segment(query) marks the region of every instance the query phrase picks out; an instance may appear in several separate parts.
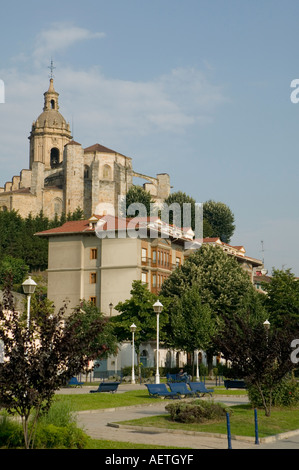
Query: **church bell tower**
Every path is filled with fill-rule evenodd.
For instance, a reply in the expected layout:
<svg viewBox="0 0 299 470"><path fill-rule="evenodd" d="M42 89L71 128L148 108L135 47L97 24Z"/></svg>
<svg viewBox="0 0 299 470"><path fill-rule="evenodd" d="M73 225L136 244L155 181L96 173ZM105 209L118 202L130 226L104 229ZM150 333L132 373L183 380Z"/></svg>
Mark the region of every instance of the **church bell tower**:
<svg viewBox="0 0 299 470"><path fill-rule="evenodd" d="M33 123L29 138L30 144L30 169L32 169L33 162L42 162L45 166L45 170L49 170L59 168L63 160L63 155L64 147L72 138L70 129L70 125L66 121L59 111L59 107L58 100L59 94L55 91L54 86L52 72L53 67L51 63L51 75L49 88L44 94L44 106L43 111Z"/></svg>

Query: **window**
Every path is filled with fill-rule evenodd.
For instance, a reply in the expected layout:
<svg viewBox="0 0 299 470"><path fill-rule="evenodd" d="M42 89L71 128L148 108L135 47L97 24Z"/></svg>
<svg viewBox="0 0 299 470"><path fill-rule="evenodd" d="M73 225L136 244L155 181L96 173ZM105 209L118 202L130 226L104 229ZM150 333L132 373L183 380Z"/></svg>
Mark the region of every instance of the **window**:
<svg viewBox="0 0 299 470"><path fill-rule="evenodd" d="M90 302L94 305L96 305L96 297L95 296L91 296L89 300L90 300Z"/></svg>
<svg viewBox="0 0 299 470"><path fill-rule="evenodd" d="M55 101L52 99L50 103L51 105L51 109L55 109Z"/></svg>
<svg viewBox="0 0 299 470"><path fill-rule="evenodd" d="M59 149L57 148L52 148L50 154L50 162L51 168L56 168L59 163Z"/></svg>
<svg viewBox="0 0 299 470"><path fill-rule="evenodd" d="M97 280L97 274L96 272L92 272L91 274L90 272L90 284L96 284Z"/></svg>
<svg viewBox="0 0 299 470"><path fill-rule="evenodd" d="M152 259L153 263L156 263L157 258L157 254L156 250L152 252Z"/></svg>
<svg viewBox="0 0 299 470"><path fill-rule="evenodd" d="M62 214L62 203L61 199L57 198L55 198L53 202L54 208L54 213L59 216Z"/></svg>
<svg viewBox="0 0 299 470"><path fill-rule="evenodd" d="M84 179L89 179L90 177L90 169L88 165L85 165L84 168Z"/></svg>
<svg viewBox="0 0 299 470"><path fill-rule="evenodd" d="M98 252L97 248L91 248L90 251L90 259L95 260L96 260L98 256Z"/></svg>
<svg viewBox="0 0 299 470"><path fill-rule="evenodd" d="M152 279L152 287L154 287L154 289L157 285L157 278L156 274L153 274Z"/></svg>
<svg viewBox="0 0 299 470"><path fill-rule="evenodd" d="M104 164L103 173L103 178L106 179L111 179L112 175L112 171L110 166L106 164L105 166Z"/></svg>
<svg viewBox="0 0 299 470"><path fill-rule="evenodd" d="M142 272L141 279L143 284L146 284L147 282L147 274L146 272Z"/></svg>
<svg viewBox="0 0 299 470"><path fill-rule="evenodd" d="M147 258L147 250L144 248L142 248L142 262L146 262Z"/></svg>

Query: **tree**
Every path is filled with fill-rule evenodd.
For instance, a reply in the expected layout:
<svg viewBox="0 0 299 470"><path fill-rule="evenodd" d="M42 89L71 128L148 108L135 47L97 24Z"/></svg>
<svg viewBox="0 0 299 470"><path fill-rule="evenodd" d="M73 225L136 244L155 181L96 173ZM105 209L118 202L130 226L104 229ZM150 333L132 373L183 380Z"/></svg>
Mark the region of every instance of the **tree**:
<svg viewBox="0 0 299 470"><path fill-rule="evenodd" d="M208 305L204 304L196 286L193 286L184 291L183 295L172 303L169 308L169 316L170 318L168 334L168 343L174 348L189 353L192 359L192 375L194 375L194 351L199 349L206 350L211 346L211 339L215 331L215 322L213 321L211 309Z"/></svg>
<svg viewBox="0 0 299 470"><path fill-rule="evenodd" d="M284 321L284 328L280 329L272 327L268 331L261 322L257 321L257 317L249 313L245 315L225 316L221 330L214 340L225 359L231 361L231 373L232 377L241 378L245 379L248 387L254 387L260 395L264 408L266 417L271 415L272 395L274 390L286 376L295 367L291 360L291 343L294 337L298 337L299 329L295 330L293 325Z"/></svg>
<svg viewBox="0 0 299 470"><path fill-rule="evenodd" d="M157 296L149 291L146 285L142 284L141 281L132 281L131 298L123 302L118 303L115 308L120 314L116 316L112 317L111 321L114 326L114 332L119 342L130 341L132 337L130 327L133 323L137 326L134 337L134 343L138 365L140 362L140 348L141 344L155 339L157 331L157 322L153 307L154 303L158 300ZM160 315L159 321L160 329L160 337L161 341L165 340L164 328L168 321L167 307L169 302L161 300L164 307Z"/></svg>
<svg viewBox="0 0 299 470"><path fill-rule="evenodd" d="M257 291L255 291L248 274L241 267L235 259L224 252L221 247L209 245L203 245L190 256L181 267L175 269L169 277L164 282L161 289L161 295L169 299L173 302L176 298L182 298L185 292L192 287L196 288L201 298L203 303L209 306L212 312L213 319L219 323L224 315L234 315L240 308L245 309L245 298L259 303ZM211 363L213 352L217 352L212 349L207 351L209 369L211 369Z"/></svg>
<svg viewBox="0 0 299 470"><path fill-rule="evenodd" d="M135 185L137 186L132 186L126 194L125 207L122 208L122 213L123 217L150 216L151 212L151 204L154 204L155 202L152 198L151 194L147 191L145 191L141 186ZM133 205L138 203L138 205L142 204L145 211L145 213L140 213L138 207Z"/></svg>
<svg viewBox="0 0 299 470"><path fill-rule="evenodd" d="M195 215L196 211L196 203L195 199L183 192L179 191L169 195L164 202L170 209L172 204L174 208L177 203L180 207L180 213L176 216L181 222L181 227L187 227L191 226L192 230L195 230L196 219ZM211 226L207 219L203 218L203 237L211 237L213 233L212 227ZM190 220L184 221L184 204L189 204L188 208L190 207ZM176 225L176 217L173 216L173 211L169 210L169 223Z"/></svg>
<svg viewBox="0 0 299 470"><path fill-rule="evenodd" d="M263 288L266 292L267 295L264 296L264 305L268 312L271 324L281 328L284 318L288 318L298 323L299 319L299 283L290 269L286 270L282 270L274 269L269 283L263 283Z"/></svg>
<svg viewBox="0 0 299 470"><path fill-rule="evenodd" d="M203 218L206 219L212 228L212 237L220 237L221 240L226 243L229 243L235 229L234 220L234 216L229 207L225 204L221 202L217 202L210 200L203 204Z"/></svg>
<svg viewBox="0 0 299 470"><path fill-rule="evenodd" d="M7 277L11 276L14 284L21 284L24 280L25 277L28 273L29 268L26 264L23 259L15 258L11 256L7 255L0 262L0 285L4 284Z"/></svg>
<svg viewBox="0 0 299 470"><path fill-rule="evenodd" d="M109 344L95 340L104 334L107 322L102 315L94 316L91 320L85 317L89 316L79 307L66 318L64 305L57 314L50 308L42 302L42 297L36 301L40 306L32 317L29 330L14 307L10 281L5 288L3 303L0 307L0 340L3 344L4 362L0 364L0 405L12 414L16 413L21 417L23 426L25 447L29 448L33 446L36 424L40 415L48 411L56 391L73 376L81 372L91 360L101 357L109 351ZM28 424L34 410L34 420ZM86 329L86 322L90 325Z"/></svg>

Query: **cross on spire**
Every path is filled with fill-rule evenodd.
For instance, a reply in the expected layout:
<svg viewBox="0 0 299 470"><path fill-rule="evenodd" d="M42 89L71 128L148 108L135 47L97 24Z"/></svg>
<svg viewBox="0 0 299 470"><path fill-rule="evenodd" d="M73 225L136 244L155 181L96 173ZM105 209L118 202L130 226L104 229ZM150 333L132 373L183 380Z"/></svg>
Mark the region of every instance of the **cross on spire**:
<svg viewBox="0 0 299 470"><path fill-rule="evenodd" d="M54 67L52 58L51 61L50 67L49 65L48 67L50 70L50 79L53 79L54 75L53 77L53 70L57 67Z"/></svg>

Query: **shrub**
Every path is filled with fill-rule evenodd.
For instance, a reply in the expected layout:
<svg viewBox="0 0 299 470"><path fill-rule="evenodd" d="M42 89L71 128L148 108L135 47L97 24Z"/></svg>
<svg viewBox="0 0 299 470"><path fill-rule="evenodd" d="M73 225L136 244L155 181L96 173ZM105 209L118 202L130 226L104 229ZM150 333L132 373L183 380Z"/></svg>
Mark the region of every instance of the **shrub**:
<svg viewBox="0 0 299 470"><path fill-rule="evenodd" d="M83 449L87 446L88 438L82 430L77 428L74 424L70 424L64 427L59 427L53 424L44 424L38 426L36 433L34 447L40 449L44 448L51 449Z"/></svg>
<svg viewBox="0 0 299 470"><path fill-rule="evenodd" d="M294 380L289 379L285 379L275 387L272 391L272 406L296 406L299 402L299 384ZM257 387L251 385L248 389L248 394L249 400L254 407L263 407L262 399ZM270 399L270 394L269 390L265 387L263 387L263 393L266 400L268 404Z"/></svg>
<svg viewBox="0 0 299 470"><path fill-rule="evenodd" d="M0 416L0 447L13 448L17 448L24 447L24 440L22 427L19 423L8 416L7 412L3 411Z"/></svg>
<svg viewBox="0 0 299 470"><path fill-rule="evenodd" d="M195 400L189 403L185 402L181 402L173 403L166 405L165 409L169 412L172 420L184 423L201 423L210 420L221 420L225 419L228 410L222 403L207 402L199 400Z"/></svg>

